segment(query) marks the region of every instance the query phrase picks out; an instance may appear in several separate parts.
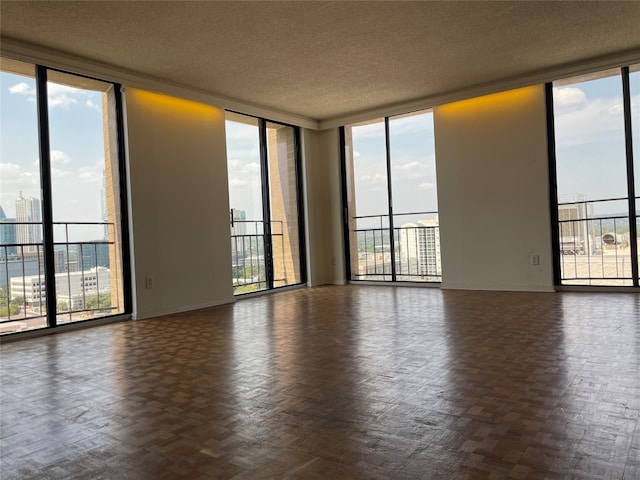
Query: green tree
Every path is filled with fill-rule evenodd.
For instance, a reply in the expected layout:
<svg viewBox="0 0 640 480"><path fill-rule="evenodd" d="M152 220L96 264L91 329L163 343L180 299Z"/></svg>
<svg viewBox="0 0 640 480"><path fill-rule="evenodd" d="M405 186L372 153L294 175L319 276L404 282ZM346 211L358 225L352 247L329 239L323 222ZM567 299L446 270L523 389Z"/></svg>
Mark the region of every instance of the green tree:
<svg viewBox="0 0 640 480"><path fill-rule="evenodd" d="M258 284L250 284L248 285L242 285L234 287L234 293L238 294L245 293L253 292L258 290Z"/></svg>
<svg viewBox="0 0 640 480"><path fill-rule="evenodd" d="M9 315L13 316L19 314L20 310L20 306L18 305L11 305L7 307L6 303L0 305L0 317L8 317Z"/></svg>
<svg viewBox="0 0 640 480"><path fill-rule="evenodd" d="M25 300L23 296L16 296L15 298L11 299L11 303L14 304L21 306L25 304Z"/></svg>
<svg viewBox="0 0 640 480"><path fill-rule="evenodd" d="M0 287L0 317L7 317L10 315L17 315L20 311L20 309L24 302L24 297L18 297L10 300L7 287Z"/></svg>
<svg viewBox="0 0 640 480"><path fill-rule="evenodd" d="M8 295L7 288L6 286L4 287L0 287L0 305L5 304L7 303Z"/></svg>
<svg viewBox="0 0 640 480"><path fill-rule="evenodd" d="M88 310L96 310L101 309L99 310L105 309L107 310L111 308L111 297L108 293L107 295L95 296L88 299L85 304L85 308Z"/></svg>

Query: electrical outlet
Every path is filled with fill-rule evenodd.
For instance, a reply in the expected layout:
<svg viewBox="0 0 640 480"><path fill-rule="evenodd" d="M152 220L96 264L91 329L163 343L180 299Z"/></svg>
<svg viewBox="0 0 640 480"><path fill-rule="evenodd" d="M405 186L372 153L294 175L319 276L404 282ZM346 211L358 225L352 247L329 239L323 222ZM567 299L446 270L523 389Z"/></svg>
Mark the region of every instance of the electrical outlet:
<svg viewBox="0 0 640 480"><path fill-rule="evenodd" d="M530 260L530 264L534 266L540 265L540 258L539 254L532 254Z"/></svg>
<svg viewBox="0 0 640 480"><path fill-rule="evenodd" d="M153 281L152 277L145 277L145 288L148 289L152 289L153 287Z"/></svg>

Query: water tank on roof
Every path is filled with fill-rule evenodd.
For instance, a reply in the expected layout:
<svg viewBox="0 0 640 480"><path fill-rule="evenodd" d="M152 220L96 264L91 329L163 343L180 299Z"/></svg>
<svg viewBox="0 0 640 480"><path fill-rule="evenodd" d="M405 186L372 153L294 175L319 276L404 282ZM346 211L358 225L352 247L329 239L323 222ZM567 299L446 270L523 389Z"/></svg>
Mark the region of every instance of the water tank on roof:
<svg viewBox="0 0 640 480"><path fill-rule="evenodd" d="M603 244L608 245L618 245L626 243L626 240L624 235L620 234L611 233L607 233L602 236L602 240Z"/></svg>

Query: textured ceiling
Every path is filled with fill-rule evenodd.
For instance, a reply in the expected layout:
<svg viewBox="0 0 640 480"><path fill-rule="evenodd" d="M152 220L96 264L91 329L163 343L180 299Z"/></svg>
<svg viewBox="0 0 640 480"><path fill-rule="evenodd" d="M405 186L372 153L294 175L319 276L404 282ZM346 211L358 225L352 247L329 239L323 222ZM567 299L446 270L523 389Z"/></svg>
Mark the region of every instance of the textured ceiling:
<svg viewBox="0 0 640 480"><path fill-rule="evenodd" d="M111 1L1 1L0 31L5 38L43 46L215 95L316 120L327 120L541 71L569 63L640 49L640 2L255 2Z"/></svg>

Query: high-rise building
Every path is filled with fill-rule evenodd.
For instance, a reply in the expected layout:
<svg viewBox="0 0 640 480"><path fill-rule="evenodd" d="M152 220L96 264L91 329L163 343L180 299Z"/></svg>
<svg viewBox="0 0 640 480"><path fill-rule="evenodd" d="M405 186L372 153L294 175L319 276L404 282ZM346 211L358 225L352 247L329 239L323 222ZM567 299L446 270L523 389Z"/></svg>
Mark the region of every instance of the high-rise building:
<svg viewBox="0 0 640 480"><path fill-rule="evenodd" d="M102 267L95 267L88 270L55 274L55 287L57 301L62 301L66 303L68 308L72 310L80 310L84 308L86 300L97 295L106 296L111 294L110 283L110 272L108 268ZM12 299L22 297L27 305L34 307L44 304L46 297L46 284L44 275L39 274L20 277L10 279L10 294Z"/></svg>
<svg viewBox="0 0 640 480"><path fill-rule="evenodd" d="M0 205L0 258L7 258L17 253L17 247L10 245L17 243L16 220L15 218L8 218L5 213L2 207Z"/></svg>
<svg viewBox="0 0 640 480"><path fill-rule="evenodd" d="M41 217L40 200L33 197L23 197L20 191L20 196L16 200L16 221L18 224L16 230L18 243L25 245L23 252L38 252L38 244L42 243L41 222Z"/></svg>
<svg viewBox="0 0 640 480"><path fill-rule="evenodd" d="M432 277L436 278L440 277L442 273L441 265L439 223L437 215L435 218L424 220L414 223L403 224L400 229L400 274L404 275L422 277Z"/></svg>
<svg viewBox="0 0 640 480"><path fill-rule="evenodd" d="M560 249L562 254L567 255L586 254L592 251L595 247L593 238L590 234L589 229L589 223L588 219L594 218L593 209L593 204L588 203L584 194L576 194L574 195L564 195L559 199L558 208L558 215L560 239Z"/></svg>
<svg viewBox="0 0 640 480"><path fill-rule="evenodd" d="M231 210L231 216L233 221L231 231L231 236L241 236L247 234L247 230L246 223L247 225L246 211L233 208Z"/></svg>

